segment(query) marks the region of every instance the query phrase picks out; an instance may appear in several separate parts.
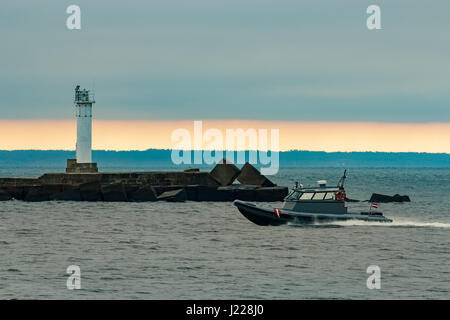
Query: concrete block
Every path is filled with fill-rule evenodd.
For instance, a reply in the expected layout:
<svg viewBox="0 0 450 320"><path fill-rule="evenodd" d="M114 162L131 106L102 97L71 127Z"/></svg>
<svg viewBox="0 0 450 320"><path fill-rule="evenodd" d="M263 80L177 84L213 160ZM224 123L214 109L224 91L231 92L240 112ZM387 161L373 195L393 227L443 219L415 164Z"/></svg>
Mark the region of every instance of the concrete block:
<svg viewBox="0 0 450 320"><path fill-rule="evenodd" d="M4 186L4 191L8 193L13 199L20 200L24 200L26 194L25 192L25 188L22 186Z"/></svg>
<svg viewBox="0 0 450 320"><path fill-rule="evenodd" d="M210 174L220 185L221 186L227 186L232 184L241 172L234 164L230 163L218 163L213 169L210 173Z"/></svg>
<svg viewBox="0 0 450 320"><path fill-rule="evenodd" d="M66 173L94 173L98 172L98 168L96 163L77 163L76 159L69 159L68 158L67 163Z"/></svg>
<svg viewBox="0 0 450 320"><path fill-rule="evenodd" d="M272 187L276 185L273 183L263 175L253 166L249 163L247 162L242 168L240 173L237 178L237 179L241 184L248 185L252 185L264 187Z"/></svg>
<svg viewBox="0 0 450 320"><path fill-rule="evenodd" d="M217 201L221 202L226 201L232 201L233 199L233 194L232 190L223 189L219 189L222 187L217 188L213 188L209 187L199 186L197 190L197 201Z"/></svg>
<svg viewBox="0 0 450 320"><path fill-rule="evenodd" d="M124 185L121 183L112 183L114 184L101 185L101 192L103 197L103 201L112 202L123 202L127 201L127 194Z"/></svg>
<svg viewBox="0 0 450 320"><path fill-rule="evenodd" d="M101 191L100 183L96 182L91 182L84 184L80 185L80 190L82 201L102 201L103 199Z"/></svg>
<svg viewBox="0 0 450 320"><path fill-rule="evenodd" d="M81 196L80 190L77 188L73 188L75 189L68 189L63 191L59 193L51 194L50 196L50 200L59 201L81 201L83 200Z"/></svg>
<svg viewBox="0 0 450 320"><path fill-rule="evenodd" d="M38 183L48 185L54 184L58 184L79 185L96 182L100 183L101 178L101 174L97 173L72 173L68 174L64 173L47 173L38 178Z"/></svg>
<svg viewBox="0 0 450 320"><path fill-rule="evenodd" d="M170 202L183 202L187 200L187 194L185 189L176 189L178 190L168 191L167 191L158 196L158 200L162 200Z"/></svg>
<svg viewBox="0 0 450 320"><path fill-rule="evenodd" d="M45 189L41 186L35 186L29 188L24 198L24 200L28 202L32 202L49 201L50 197L50 195L49 191Z"/></svg>
<svg viewBox="0 0 450 320"><path fill-rule="evenodd" d="M134 202L140 202L157 201L156 193L153 187L149 186L130 185L126 185L125 187L128 200Z"/></svg>
<svg viewBox="0 0 450 320"><path fill-rule="evenodd" d="M246 185L235 185L233 191L233 200L251 201L255 201L256 194L255 191L257 187L256 186Z"/></svg>
<svg viewBox="0 0 450 320"><path fill-rule="evenodd" d="M283 201L284 199L288 194L289 190L287 187L276 186L274 187L260 187L255 189L255 197L253 201L270 202Z"/></svg>

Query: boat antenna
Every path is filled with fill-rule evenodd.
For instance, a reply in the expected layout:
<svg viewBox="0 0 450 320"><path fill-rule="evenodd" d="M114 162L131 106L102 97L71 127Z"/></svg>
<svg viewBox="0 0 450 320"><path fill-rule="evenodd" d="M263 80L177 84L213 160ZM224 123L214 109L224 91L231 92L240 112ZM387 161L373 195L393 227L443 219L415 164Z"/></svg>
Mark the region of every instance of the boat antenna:
<svg viewBox="0 0 450 320"><path fill-rule="evenodd" d="M95 102L95 80L92 80L92 92L93 96L92 98Z"/></svg>
<svg viewBox="0 0 450 320"><path fill-rule="evenodd" d="M344 187L344 183L346 178L347 169L345 169L344 172L343 176L340 179L337 186L341 189L345 188Z"/></svg>

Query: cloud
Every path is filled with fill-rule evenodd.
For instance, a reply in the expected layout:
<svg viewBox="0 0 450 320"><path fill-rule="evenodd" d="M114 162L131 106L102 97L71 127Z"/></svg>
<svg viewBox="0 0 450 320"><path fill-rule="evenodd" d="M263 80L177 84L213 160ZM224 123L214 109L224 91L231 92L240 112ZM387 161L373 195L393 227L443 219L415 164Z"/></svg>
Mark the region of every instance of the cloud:
<svg viewBox="0 0 450 320"><path fill-rule="evenodd" d="M368 31L365 26L367 3L359 1L304 1L198 0L148 1L130 0L125 4L121 2L80 0L77 4L82 8L82 31L70 31L65 28L66 8L71 2L45 0L34 2L5 0L0 13L0 31L2 35L2 49L0 53L0 119L71 118L72 89L78 83L89 88L95 82L98 103L96 115L104 119L154 119L219 118L324 120L351 120L404 121L450 121L450 116L443 107L450 101L447 79L450 71L447 14L450 4L445 1L412 4L408 1L381 1L383 31ZM345 110L345 114L335 113L336 109Z"/></svg>

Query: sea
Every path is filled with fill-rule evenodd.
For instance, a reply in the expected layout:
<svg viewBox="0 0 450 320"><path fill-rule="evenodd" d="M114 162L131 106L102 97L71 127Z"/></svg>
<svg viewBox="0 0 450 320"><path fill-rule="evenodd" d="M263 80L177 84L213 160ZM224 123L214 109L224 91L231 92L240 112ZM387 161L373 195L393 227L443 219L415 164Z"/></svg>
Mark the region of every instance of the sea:
<svg viewBox="0 0 450 320"><path fill-rule="evenodd" d="M306 226L294 224L274 227L257 226L244 218L230 202L140 203L70 202L50 202L30 203L14 200L0 203L0 299L450 299L450 169L402 168L350 168L346 182L347 197L367 201L372 193L409 195L411 202L379 204L379 208L393 223L344 222L317 224ZM279 185L292 187L296 181L305 185L316 185L317 180L324 179L335 185L343 173L342 168L281 168L278 174L269 178ZM0 177L15 176L37 177L45 172L60 171L60 168L0 168ZM365 202L347 203L349 210L368 210L371 203ZM75 282L70 270L70 265L79 268ZM133 167L116 167L110 171L133 171ZM267 207L281 206L281 203L259 203ZM73 289L73 283L79 284L79 289Z"/></svg>

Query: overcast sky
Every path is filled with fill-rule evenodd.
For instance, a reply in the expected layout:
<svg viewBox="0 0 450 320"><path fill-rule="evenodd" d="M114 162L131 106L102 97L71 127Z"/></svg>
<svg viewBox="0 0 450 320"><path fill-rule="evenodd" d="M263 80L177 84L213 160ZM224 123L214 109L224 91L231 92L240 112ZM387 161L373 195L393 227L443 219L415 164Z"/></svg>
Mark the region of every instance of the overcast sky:
<svg viewBox="0 0 450 320"><path fill-rule="evenodd" d="M0 11L0 119L73 119L73 89L77 83L86 88L95 85L96 96L95 117L99 119L237 119L315 121L446 122L450 122L450 1L434 1L297 0L207 0L49 1L2 0ZM371 3L381 6L382 30L369 31L366 27L366 9ZM72 4L80 5L82 15L82 30L66 30L66 8Z"/></svg>

